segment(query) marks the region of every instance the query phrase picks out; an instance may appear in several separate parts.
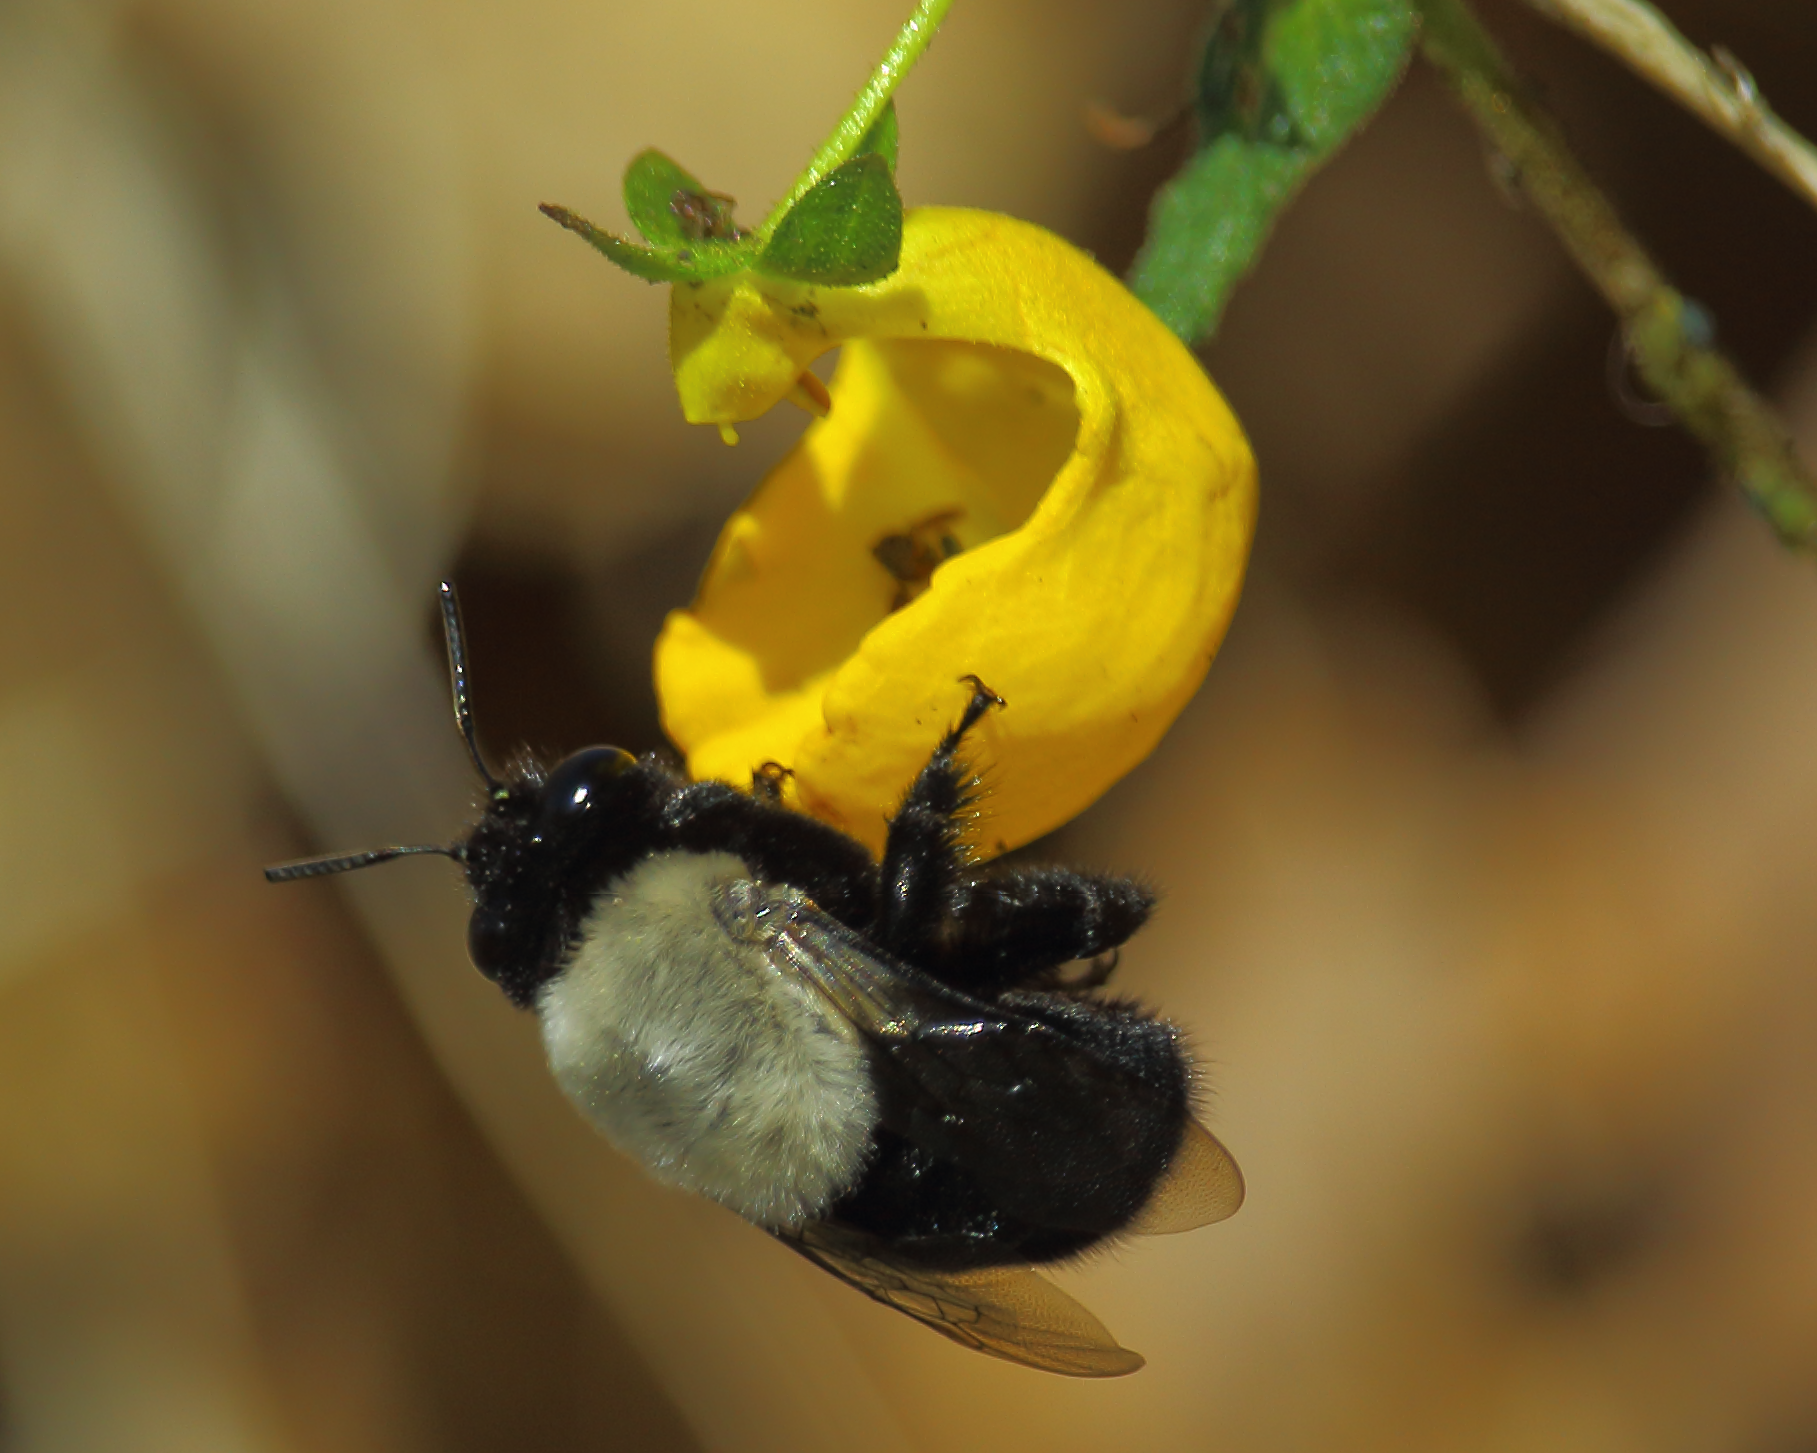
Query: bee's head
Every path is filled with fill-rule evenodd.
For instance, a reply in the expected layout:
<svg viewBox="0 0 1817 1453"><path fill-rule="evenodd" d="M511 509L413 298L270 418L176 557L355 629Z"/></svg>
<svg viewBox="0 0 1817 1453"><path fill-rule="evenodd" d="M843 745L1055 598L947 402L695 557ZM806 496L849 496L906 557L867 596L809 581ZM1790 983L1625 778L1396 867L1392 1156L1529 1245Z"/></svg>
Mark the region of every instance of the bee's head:
<svg viewBox="0 0 1817 1453"><path fill-rule="evenodd" d="M533 765L513 768L503 781L493 775L479 750L469 703L463 629L454 588L444 581L440 593L456 722L487 795L484 814L465 839L451 845L399 846L312 859L266 868L266 879L275 882L340 873L407 855L433 853L451 857L463 865L476 901L469 927L469 950L475 965L519 1006L530 1006L539 987L557 972L596 891L647 852L669 775L660 767L615 747L591 747L572 754L547 772Z"/></svg>
<svg viewBox="0 0 1817 1453"><path fill-rule="evenodd" d="M528 1006L543 983L557 972L598 889L642 857L651 837L668 774L620 749L600 746L577 751L546 772L531 766L514 771L506 782L491 784L485 813L456 851L476 899L467 937L473 963L516 1003Z"/></svg>

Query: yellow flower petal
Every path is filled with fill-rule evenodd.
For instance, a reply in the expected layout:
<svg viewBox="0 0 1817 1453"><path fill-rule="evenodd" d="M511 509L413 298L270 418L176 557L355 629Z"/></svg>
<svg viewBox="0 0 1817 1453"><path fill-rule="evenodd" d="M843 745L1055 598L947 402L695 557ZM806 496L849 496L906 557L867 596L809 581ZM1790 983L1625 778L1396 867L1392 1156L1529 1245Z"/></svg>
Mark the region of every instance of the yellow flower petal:
<svg viewBox="0 0 1817 1453"><path fill-rule="evenodd" d="M656 646L656 678L665 726L695 774L745 784L766 760L789 766L795 804L879 847L887 817L969 696L959 677L975 673L1008 702L976 729L970 756L988 775L978 844L987 854L1021 844L1073 817L1148 753L1200 683L1236 604L1254 524L1255 463L1237 421L1186 348L1094 260L1046 231L998 214L923 208L907 215L899 271L868 287L828 289L746 274L672 289L671 358L686 418L725 427L756 416L792 393L813 358L844 345L829 389L832 405L726 526L691 609L672 613Z"/></svg>

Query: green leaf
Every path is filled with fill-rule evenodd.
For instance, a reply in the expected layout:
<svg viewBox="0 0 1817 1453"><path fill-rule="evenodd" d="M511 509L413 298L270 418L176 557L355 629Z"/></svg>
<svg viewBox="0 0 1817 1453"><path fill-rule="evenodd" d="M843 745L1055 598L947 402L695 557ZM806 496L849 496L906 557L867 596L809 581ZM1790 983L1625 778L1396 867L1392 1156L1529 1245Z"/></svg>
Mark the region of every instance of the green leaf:
<svg viewBox="0 0 1817 1453"><path fill-rule="evenodd" d="M871 151L848 160L808 191L781 220L756 265L763 271L778 277L833 286L853 286L875 281L895 271L899 260L903 217L902 204L884 155Z"/></svg>
<svg viewBox="0 0 1817 1453"><path fill-rule="evenodd" d="M1278 215L1306 180L1388 98L1404 69L1414 40L1415 16L1411 0L1231 0L1208 44L1198 72L1194 107L1200 130L1200 148L1155 197L1147 239L1132 270L1131 285L1172 330L1191 343L1214 332L1231 292L1255 260Z"/></svg>
<svg viewBox="0 0 1817 1453"><path fill-rule="evenodd" d="M688 280L701 281L748 269L756 264L760 251L759 242L751 234L742 234L739 238L726 241L705 240L692 243L665 256L670 263L681 269Z"/></svg>
<svg viewBox="0 0 1817 1453"><path fill-rule="evenodd" d="M873 153L882 157L893 175L898 163L899 135L896 110L892 99L860 142L854 156L860 156Z"/></svg>
<svg viewBox="0 0 1817 1453"><path fill-rule="evenodd" d="M563 207L543 203L540 210L568 230L577 234L618 266L636 276L652 282L678 282L701 281L751 267L758 247L753 239L726 241L688 241L681 247L649 247L618 237Z"/></svg>
<svg viewBox="0 0 1817 1453"><path fill-rule="evenodd" d="M706 189L700 181L660 151L648 149L636 156L627 168L624 180L624 199L629 216L646 241L660 252L705 254L722 244L739 242L749 236L734 219L735 199Z"/></svg>
<svg viewBox="0 0 1817 1453"><path fill-rule="evenodd" d="M693 239L686 233L673 207L676 194L705 195L704 187L695 177L659 150L647 149L633 158L626 169L623 182L623 198L630 220L647 242L660 249L670 250L687 246Z"/></svg>

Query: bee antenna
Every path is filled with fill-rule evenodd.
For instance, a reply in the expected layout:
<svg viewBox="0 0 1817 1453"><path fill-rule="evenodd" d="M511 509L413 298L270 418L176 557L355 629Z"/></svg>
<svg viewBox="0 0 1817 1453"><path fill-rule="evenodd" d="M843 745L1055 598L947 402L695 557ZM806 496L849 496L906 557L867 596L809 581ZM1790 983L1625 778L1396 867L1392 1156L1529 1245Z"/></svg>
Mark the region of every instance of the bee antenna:
<svg viewBox="0 0 1817 1453"><path fill-rule="evenodd" d="M464 630L456 590L451 582L442 581L439 592L447 652L449 660L453 708L456 722L477 772L490 793L499 791L502 785L487 767L478 745L468 692Z"/></svg>
<svg viewBox="0 0 1817 1453"><path fill-rule="evenodd" d="M271 866L263 869L267 882L277 883L331 875L363 868L404 856L424 854L439 854L464 863L464 848L433 845L403 845L346 854L312 858Z"/></svg>

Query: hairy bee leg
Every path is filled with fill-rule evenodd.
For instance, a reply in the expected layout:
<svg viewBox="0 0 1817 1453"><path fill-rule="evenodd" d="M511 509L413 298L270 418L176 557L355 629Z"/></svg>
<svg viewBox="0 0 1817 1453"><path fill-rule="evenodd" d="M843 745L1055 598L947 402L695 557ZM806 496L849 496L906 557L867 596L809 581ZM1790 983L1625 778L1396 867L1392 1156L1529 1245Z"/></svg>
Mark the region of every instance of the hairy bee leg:
<svg viewBox="0 0 1817 1453"><path fill-rule="evenodd" d="M878 869L863 844L825 823L720 782L708 781L688 785L669 802L663 811L662 836L668 845L694 852L728 851L743 858L756 876L774 882L792 884L808 894L820 908L846 926L867 932L875 915Z"/></svg>
<svg viewBox="0 0 1817 1453"><path fill-rule="evenodd" d="M962 814L975 798L975 781L958 754L966 733L1002 699L975 677L968 678L974 694L956 725L943 738L890 823L882 867L879 937L886 948L959 987L981 991L1034 983L1060 964L1097 956L1122 944L1143 925L1154 905L1153 893L1131 880L1042 867L972 876L961 850Z"/></svg>
<svg viewBox="0 0 1817 1453"><path fill-rule="evenodd" d="M884 948L911 962L924 962L942 939L966 865L962 845L962 815L976 798L976 778L957 755L964 737L988 711L1005 703L975 676L960 678L972 687L972 696L956 724L947 732L915 780L889 824L882 864L877 936Z"/></svg>
<svg viewBox="0 0 1817 1453"><path fill-rule="evenodd" d="M1145 885L1127 878L1088 874L1057 867L1040 866L988 874L960 884L953 893L947 930L935 971L957 987L977 990L1035 985L1064 963L1096 958L1118 948L1143 926L1153 909L1155 896Z"/></svg>

